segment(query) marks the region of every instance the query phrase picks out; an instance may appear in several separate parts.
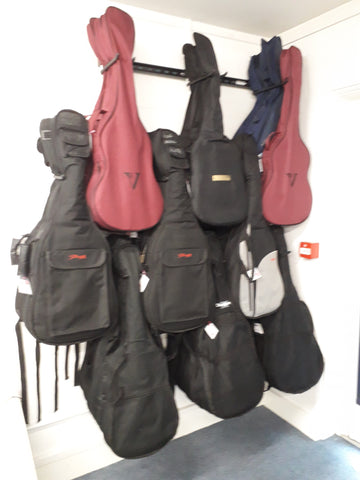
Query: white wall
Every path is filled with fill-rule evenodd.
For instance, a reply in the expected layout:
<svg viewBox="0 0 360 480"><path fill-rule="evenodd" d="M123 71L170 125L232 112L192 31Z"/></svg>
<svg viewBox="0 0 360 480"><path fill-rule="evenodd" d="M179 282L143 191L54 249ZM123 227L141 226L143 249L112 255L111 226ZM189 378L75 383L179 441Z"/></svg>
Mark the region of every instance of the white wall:
<svg viewBox="0 0 360 480"><path fill-rule="evenodd" d="M291 263L299 292L311 310L318 339L325 358L325 373L319 385L302 395L288 395L280 394L280 398L269 394L269 404L279 414L315 438L322 438L334 433L347 434L354 418L357 378L357 364L359 344L359 321L360 305L358 273L359 269L359 219L360 191L359 187L360 157L357 141L359 136L360 78L360 2L354 1L280 35L285 49L294 44L301 50L303 58L303 79L300 109L300 121L301 135L311 154L311 165L309 175L313 196L313 206L309 219L301 225L288 228L287 236L292 250ZM315 260L300 259L297 254L299 241L320 242L320 258Z"/></svg>
<svg viewBox="0 0 360 480"><path fill-rule="evenodd" d="M5 227L1 239L2 292L1 313L6 329L6 340L0 350L5 377L3 398L19 393L18 367L13 329L17 318L14 309L14 300L16 288L16 268L9 265L9 251L11 238L29 232L40 219L52 179L51 173L44 165L42 156L35 150L40 119L54 116L60 109L70 108L87 115L91 113L100 90L102 78L97 65L97 60L88 42L86 28L89 19L102 14L111 2L99 0L63 0L59 3L40 0L7 3L6 11L1 7L5 22L2 44L7 46L2 61L2 167L3 179L1 191ZM45 345L42 349L41 382L43 423L30 427L30 437L40 478L70 478L115 459L104 445L86 409L80 389L72 387L72 379L65 381L63 372L60 368L60 410L53 414L54 378L54 348ZM122 6L135 20L136 40L134 55L137 61L183 68L182 45L192 41L192 32L198 31L208 36L213 43L220 70L234 77L247 78L247 69L250 56L260 50L260 38L179 18ZM185 81L136 74L135 79L138 107L141 118L148 132L161 126L180 132L189 94ZM249 91L222 86L221 97L226 135L232 136L253 105L254 99ZM30 335L25 333L25 343L29 380L30 423L36 422L36 392L34 352L35 343ZM195 415L188 409L187 420L182 420L181 433L217 420L197 408ZM65 457L76 452L79 462L72 465ZM64 349L60 349L59 365L63 365ZM81 452L89 448L92 454Z"/></svg>

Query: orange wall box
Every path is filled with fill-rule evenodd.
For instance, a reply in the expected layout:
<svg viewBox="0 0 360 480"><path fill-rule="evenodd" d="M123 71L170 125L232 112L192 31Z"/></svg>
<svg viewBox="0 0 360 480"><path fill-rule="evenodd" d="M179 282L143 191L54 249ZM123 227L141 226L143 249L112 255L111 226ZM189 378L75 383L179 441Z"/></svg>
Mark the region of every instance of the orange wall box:
<svg viewBox="0 0 360 480"><path fill-rule="evenodd" d="M318 258L319 256L319 243L300 242L299 252L299 256L304 258L311 259Z"/></svg>

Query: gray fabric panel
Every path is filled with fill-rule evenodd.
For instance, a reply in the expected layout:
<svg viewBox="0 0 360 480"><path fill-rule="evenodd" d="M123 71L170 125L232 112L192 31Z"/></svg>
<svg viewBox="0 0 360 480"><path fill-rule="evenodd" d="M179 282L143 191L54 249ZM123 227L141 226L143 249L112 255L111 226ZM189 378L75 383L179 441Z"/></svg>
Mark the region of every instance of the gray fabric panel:
<svg viewBox="0 0 360 480"><path fill-rule="evenodd" d="M246 274L241 274L239 291L240 307L245 316L255 318L272 313L279 308L284 296L284 286L278 264L278 253L276 249L265 256L257 267L262 276L254 282L251 282ZM248 286L252 283L256 283L255 300L255 306L253 299L253 288ZM239 248L239 253L245 252L241 247L241 241Z"/></svg>

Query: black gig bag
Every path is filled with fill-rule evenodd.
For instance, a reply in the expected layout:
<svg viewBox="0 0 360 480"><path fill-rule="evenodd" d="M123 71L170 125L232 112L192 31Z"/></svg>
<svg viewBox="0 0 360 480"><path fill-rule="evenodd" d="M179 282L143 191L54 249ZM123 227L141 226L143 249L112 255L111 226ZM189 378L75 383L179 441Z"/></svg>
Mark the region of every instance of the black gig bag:
<svg viewBox="0 0 360 480"><path fill-rule="evenodd" d="M159 339L152 336L144 316L139 288L141 269L138 248L128 239L115 236L111 237L114 272L120 306L118 324L101 339L88 342L85 358L80 373L80 383L91 412L103 433L105 440L115 454L125 458L135 458L151 454L165 445L175 434L178 422L178 416L172 390L169 381L166 358Z"/></svg>
<svg viewBox="0 0 360 480"><path fill-rule="evenodd" d="M208 241L193 212L186 186L186 175L188 171L188 162L184 151L179 144L179 138L173 131L160 129L150 134L153 148L155 173L160 184L164 199L164 212L160 222L146 242L144 252L144 269L150 280L144 291L144 306L147 319L154 329L167 333L184 331L204 325L211 316L214 303L214 289L210 261L208 255Z"/></svg>
<svg viewBox="0 0 360 480"><path fill-rule="evenodd" d="M191 95L181 136L185 146L190 155L191 173L191 198L194 212L198 219L206 224L214 226L228 226L238 224L245 219L247 210L247 197L242 160L234 143L224 135L220 98L220 76L212 44L208 38L198 33L194 33L195 46L188 44L184 45L183 52L185 57L186 75L190 79Z"/></svg>
<svg viewBox="0 0 360 480"><path fill-rule="evenodd" d="M279 252L279 262L285 286L285 296L279 310L274 314L256 321L254 325L256 342L269 386L285 392L294 394L301 393L309 389L317 383L321 377L324 366L323 357L315 337L312 318L309 310L306 304L300 300L291 279L288 257L288 253L282 226L273 226L272 230Z"/></svg>
<svg viewBox="0 0 360 480"><path fill-rule="evenodd" d="M41 342L57 345L68 344L85 341L101 336L110 325L116 308L114 289L112 277L110 251L104 235L91 220L85 198L84 174L90 154L88 127L86 119L79 113L69 110L62 110L54 118L42 120L40 126L40 137L37 148L43 153L46 165L50 167L55 177L42 218L31 233L13 246L20 279L16 299L16 309L19 316L33 336Z"/></svg>
<svg viewBox="0 0 360 480"><path fill-rule="evenodd" d="M192 401L216 416L223 418L228 418L242 414L256 406L261 399L264 388L264 373L257 355L254 340L249 323L237 308L231 304L227 282L222 249L219 241L213 232L209 237L211 257L217 295L216 311L214 321L206 326L177 336L169 336L168 352L171 359L169 364L172 381L180 387Z"/></svg>
<svg viewBox="0 0 360 480"><path fill-rule="evenodd" d="M261 197L261 181L255 143L251 136L246 134L239 134L235 140L243 161L249 197L247 220L241 225L231 230L226 247L227 268L231 287L233 300L247 318L254 319L274 312L279 308L284 296L284 285L278 262L278 254L277 247L270 229L262 214Z"/></svg>

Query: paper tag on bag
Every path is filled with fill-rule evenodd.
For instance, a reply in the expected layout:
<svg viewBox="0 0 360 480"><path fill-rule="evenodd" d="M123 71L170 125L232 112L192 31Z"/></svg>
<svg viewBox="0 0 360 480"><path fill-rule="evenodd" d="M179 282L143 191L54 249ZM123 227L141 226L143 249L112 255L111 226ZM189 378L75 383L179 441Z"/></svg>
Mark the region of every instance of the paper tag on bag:
<svg viewBox="0 0 360 480"><path fill-rule="evenodd" d="M215 339L219 332L219 330L214 323L210 322L205 326L205 328L204 329L207 334L212 340Z"/></svg>
<svg viewBox="0 0 360 480"><path fill-rule="evenodd" d="M150 280L150 279L147 275L145 271L144 270L141 274L140 280L139 281L140 291L141 293L144 292Z"/></svg>
<svg viewBox="0 0 360 480"><path fill-rule="evenodd" d="M32 295L32 290L29 278L28 278L24 276L19 276L18 279L18 292L23 294Z"/></svg>
<svg viewBox="0 0 360 480"><path fill-rule="evenodd" d="M222 301L217 303L215 303L215 307L218 308L222 309L227 308L231 306L231 302L227 300Z"/></svg>
<svg viewBox="0 0 360 480"><path fill-rule="evenodd" d="M261 323L254 323L253 328L255 333L262 335L264 334L264 330L263 327Z"/></svg>
<svg viewBox="0 0 360 480"><path fill-rule="evenodd" d="M262 275L257 267L256 266L253 270L251 269L247 271L247 274L250 280L255 281L261 278L262 276Z"/></svg>

